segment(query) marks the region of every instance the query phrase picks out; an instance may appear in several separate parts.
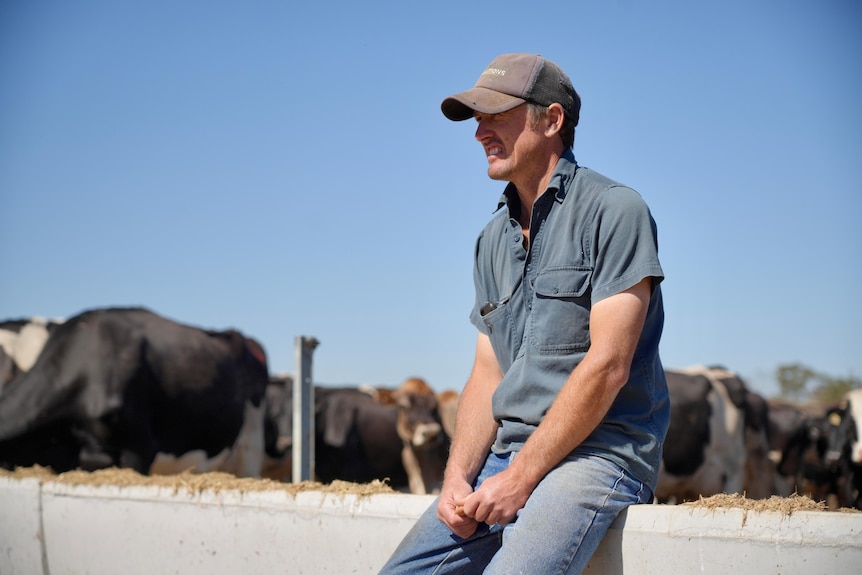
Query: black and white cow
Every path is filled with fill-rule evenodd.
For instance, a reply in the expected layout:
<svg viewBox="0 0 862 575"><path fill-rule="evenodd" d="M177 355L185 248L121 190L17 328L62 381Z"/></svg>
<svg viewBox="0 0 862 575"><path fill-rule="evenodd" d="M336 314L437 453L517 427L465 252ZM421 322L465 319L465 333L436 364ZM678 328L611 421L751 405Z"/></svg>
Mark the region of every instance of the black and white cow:
<svg viewBox="0 0 862 575"><path fill-rule="evenodd" d="M862 509L862 387L848 392L845 398L846 403L845 412L845 417L847 421L846 434L846 441L849 447L849 473L850 491L847 504L858 509Z"/></svg>
<svg viewBox="0 0 862 575"><path fill-rule="evenodd" d="M720 493L750 493L755 497L768 497L772 491L773 465L769 459L767 407L762 398L748 390L742 380L735 374L722 368L696 366L682 370L666 370L671 406L671 419L663 451L663 459L655 495L657 501L666 502L690 501Z"/></svg>
<svg viewBox="0 0 862 575"><path fill-rule="evenodd" d="M810 407L807 411L797 404L781 400L773 399L768 402L770 460L776 465L775 495L786 497L798 492L796 485L796 478L785 471L781 464L786 449L792 441L798 441L798 437L808 425Z"/></svg>
<svg viewBox="0 0 862 575"><path fill-rule="evenodd" d="M769 408L769 404L765 398L756 393L746 389L744 397L745 402L743 407L745 423L744 429L746 451L745 474L743 492L749 499L765 499L777 494L780 488L775 461L771 456Z"/></svg>
<svg viewBox="0 0 862 575"><path fill-rule="evenodd" d="M7 384L15 377L31 369L54 328L62 323L61 319L48 319L41 317L34 317L26 319L7 320L0 322L0 394Z"/></svg>
<svg viewBox="0 0 862 575"><path fill-rule="evenodd" d="M852 421L849 440L850 448L850 461L856 465L862 465L862 387L848 392L845 397L847 415Z"/></svg>
<svg viewBox="0 0 862 575"><path fill-rule="evenodd" d="M801 424L788 439L783 449L778 467L779 472L785 477L792 491L826 503L831 509L852 505L850 459L850 420L846 417L847 409L839 405L820 406L819 410L809 407Z"/></svg>
<svg viewBox="0 0 862 575"><path fill-rule="evenodd" d="M818 491L821 499L825 497L832 507L846 507L862 509L862 432L862 389L854 389L847 393L840 403L830 408L822 418L809 422L808 432L803 438L803 446L809 448L803 451L802 465L796 468L807 488ZM786 453L787 460L792 466L794 453Z"/></svg>
<svg viewBox="0 0 862 575"><path fill-rule="evenodd" d="M32 368L12 381L0 396L0 464L6 468L29 463L47 464L59 472L77 467L94 468L112 465L133 468L142 473L150 472L158 454L181 457L196 453L211 458L221 458L222 466L233 465L236 475L259 475L262 457L264 396L268 375L265 353L260 344L235 330L209 331L177 323L141 308L96 309L79 314L54 328Z"/></svg>

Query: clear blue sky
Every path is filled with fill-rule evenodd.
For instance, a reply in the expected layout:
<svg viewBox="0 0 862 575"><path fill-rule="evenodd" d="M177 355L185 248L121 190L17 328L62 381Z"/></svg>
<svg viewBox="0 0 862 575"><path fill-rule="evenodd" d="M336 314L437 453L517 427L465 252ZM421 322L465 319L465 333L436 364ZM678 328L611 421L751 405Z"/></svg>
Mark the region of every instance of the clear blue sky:
<svg viewBox="0 0 862 575"><path fill-rule="evenodd" d="M495 207L502 185L488 179L473 122L451 123L438 111L442 98L469 87L494 55L511 51L539 52L567 69L584 102L574 150L579 162L635 188L647 199L659 226L667 320L661 352L667 367L719 363L737 371L762 393L773 393L776 366L797 361L834 376L862 376L862 7L854 0L727 0L720 2L600 0L527 5L523 2L408 2L42 1L10 0L0 5L0 318L68 317L92 307L142 305L181 322L208 328L238 328L267 347L272 372L294 371L294 341L299 334L318 337L313 376L320 383L397 384L410 375L424 376L436 389L461 388L471 368L475 331L467 320L472 301L471 257L475 237Z"/></svg>

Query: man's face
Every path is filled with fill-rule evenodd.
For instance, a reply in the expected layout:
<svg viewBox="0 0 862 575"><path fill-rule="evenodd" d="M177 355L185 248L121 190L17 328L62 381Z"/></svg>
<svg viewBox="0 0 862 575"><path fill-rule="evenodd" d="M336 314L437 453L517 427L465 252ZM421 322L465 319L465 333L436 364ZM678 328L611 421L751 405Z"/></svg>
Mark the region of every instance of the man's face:
<svg viewBox="0 0 862 575"><path fill-rule="evenodd" d="M538 155L533 153L539 146L544 144L544 138L539 128L531 125L527 105L523 104L511 110L496 114L484 114L476 112L474 116L478 124L475 137L482 145L489 163L488 174L492 180L513 181L532 170Z"/></svg>

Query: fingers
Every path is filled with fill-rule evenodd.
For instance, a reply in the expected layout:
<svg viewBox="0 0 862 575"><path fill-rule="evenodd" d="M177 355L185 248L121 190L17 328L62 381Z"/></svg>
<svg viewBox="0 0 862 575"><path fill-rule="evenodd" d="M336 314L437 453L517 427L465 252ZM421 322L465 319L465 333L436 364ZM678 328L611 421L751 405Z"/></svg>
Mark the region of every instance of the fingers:
<svg viewBox="0 0 862 575"><path fill-rule="evenodd" d="M438 518L457 536L463 539L468 538L474 534L478 526L478 521L466 516L462 506L457 506L452 503L438 506Z"/></svg>
<svg viewBox="0 0 862 575"><path fill-rule="evenodd" d="M462 525L455 526L450 528L455 535L463 539L466 539L472 536L476 531L478 527L478 522L470 520L472 521L467 522Z"/></svg>
<svg viewBox="0 0 862 575"><path fill-rule="evenodd" d="M508 508L505 500L499 501L487 497L485 493L479 490L461 500L454 500L454 513L460 517L470 518L480 523L504 525L511 523L514 519L516 512Z"/></svg>

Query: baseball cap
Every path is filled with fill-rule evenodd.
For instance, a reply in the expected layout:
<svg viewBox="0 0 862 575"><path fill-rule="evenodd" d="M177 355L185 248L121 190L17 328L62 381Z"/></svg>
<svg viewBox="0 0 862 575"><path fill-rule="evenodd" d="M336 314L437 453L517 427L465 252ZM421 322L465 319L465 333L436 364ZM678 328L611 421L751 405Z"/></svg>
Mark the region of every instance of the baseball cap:
<svg viewBox="0 0 862 575"><path fill-rule="evenodd" d="M449 120L460 121L472 118L475 111L487 114L504 112L528 101L547 106L556 102L562 106L567 117L577 125L579 118L580 98L574 89L569 78L558 65L536 54L502 54L495 58L482 73L473 88L453 95L443 100L441 107L443 113Z"/></svg>

